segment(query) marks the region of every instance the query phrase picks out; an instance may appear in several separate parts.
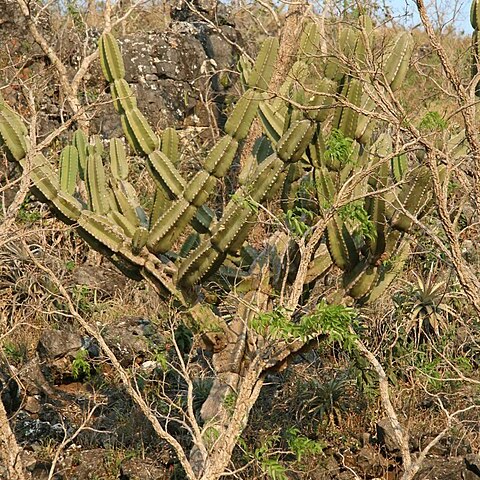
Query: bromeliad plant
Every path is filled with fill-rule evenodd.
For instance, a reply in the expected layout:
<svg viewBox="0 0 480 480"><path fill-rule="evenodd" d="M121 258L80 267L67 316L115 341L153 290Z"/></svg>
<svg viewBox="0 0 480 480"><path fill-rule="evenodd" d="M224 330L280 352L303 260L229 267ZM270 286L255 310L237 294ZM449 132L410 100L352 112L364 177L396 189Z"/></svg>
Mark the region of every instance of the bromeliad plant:
<svg viewBox="0 0 480 480"><path fill-rule="evenodd" d="M375 300L401 269L410 249L407 236L416 218L429 210L429 174L423 167L407 170L406 156L393 155L392 140L383 125L372 117L377 106L374 85L392 91L400 86L406 74L413 43L408 33L400 34L390 46L378 78L361 81L358 72L368 61L373 30L369 17L360 17L358 26L341 28L338 40L341 52L327 57L320 55L319 34L314 24L305 26L297 59L279 92L268 92L279 43L273 38L265 40L254 66L242 59L242 77L245 89L224 126L225 135L209 152L200 171L187 181L178 170L178 138L174 129L167 129L158 137L138 108L136 99L125 78L125 69L118 44L110 33L102 36L99 44L101 65L130 148L142 159L157 188L152 209L145 212L129 179L129 157L121 139L110 138L108 152L97 138L90 142L83 131L77 131L58 159L58 174L51 160L30 147L26 128L18 115L0 100L0 138L8 158L27 170L37 193L65 223L76 225L79 234L130 278L150 280L162 297L175 300L184 310L192 327L203 333L204 344L214 352L215 381L200 412L206 428L202 430L189 415L195 447L188 462L178 442L173 445L189 478L214 480L224 473L238 436L259 393L265 373L284 364L289 358L321 335L331 336L335 322L341 319L346 330L355 317L354 310L322 302L314 312L300 313L299 304L285 306L277 290L291 287L295 266L288 261L292 241L312 234L312 226L320 217L326 221L325 235L320 240L302 285L312 285L335 264L341 271L344 293L361 302ZM255 117L260 118L265 131L239 175L239 187L218 218L207 203L219 179L226 175ZM279 233L273 235L265 252L257 252L245 243L256 222L258 207L280 191L287 224L296 228L298 237L292 239ZM235 284L237 313L227 320L200 303L191 306L197 286L217 273L227 281L223 286ZM305 289L304 301L312 289Z"/></svg>

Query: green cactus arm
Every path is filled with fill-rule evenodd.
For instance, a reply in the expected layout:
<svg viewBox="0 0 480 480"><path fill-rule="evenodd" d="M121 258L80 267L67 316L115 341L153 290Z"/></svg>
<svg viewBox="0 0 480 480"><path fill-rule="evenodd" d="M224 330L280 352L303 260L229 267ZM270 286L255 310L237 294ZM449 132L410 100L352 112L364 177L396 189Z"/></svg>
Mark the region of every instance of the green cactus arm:
<svg viewBox="0 0 480 480"><path fill-rule="evenodd" d="M320 207L326 209L330 208L334 201L335 200L336 192L335 184L333 179L335 175L331 172L329 172L325 167L315 168L314 174L316 189L317 196Z"/></svg>
<svg viewBox="0 0 480 480"><path fill-rule="evenodd" d="M155 151L160 145L158 137L153 131L145 118L138 108L133 108L127 111L126 111L124 116L125 124L128 125L128 130L132 143L131 145L137 153L141 154L148 155Z"/></svg>
<svg viewBox="0 0 480 480"><path fill-rule="evenodd" d="M175 199L180 196L186 184L184 180L168 157L162 151L154 151L147 157L146 162L147 168L151 176L156 182L165 192L170 199Z"/></svg>
<svg viewBox="0 0 480 480"><path fill-rule="evenodd" d="M86 187L88 195L90 209L95 212L101 215L108 213L110 207L108 199L108 195L105 172L102 160L99 154L96 154L87 156L87 163L85 175L86 179Z"/></svg>
<svg viewBox="0 0 480 480"><path fill-rule="evenodd" d="M316 23L314 22L306 22L304 25L299 44L299 57L305 58L309 58L318 54L320 47L321 35Z"/></svg>
<svg viewBox="0 0 480 480"><path fill-rule="evenodd" d="M161 148L162 152L166 155L175 166L177 165L180 159L179 150L179 138L176 130L170 127L165 129L162 135L162 139Z"/></svg>
<svg viewBox="0 0 480 480"><path fill-rule="evenodd" d="M378 299L381 296L394 280L402 271L410 253L410 243L405 240L398 248L392 258L392 260L385 265L383 265L378 268L378 276L376 282L366 295L366 296L360 299L363 304L367 302L371 303Z"/></svg>
<svg viewBox="0 0 480 480"><path fill-rule="evenodd" d="M123 114L137 107L137 101L135 96L131 88L126 80L122 78L123 79L116 80L111 83L111 93L115 110L120 113Z"/></svg>
<svg viewBox="0 0 480 480"><path fill-rule="evenodd" d="M118 206L119 213L123 214L129 221L133 225L137 228L140 224L140 219L137 214L137 210L140 206L138 199L132 186L127 181L117 180L116 182L112 182L112 190L116 203Z"/></svg>
<svg viewBox="0 0 480 480"><path fill-rule="evenodd" d="M98 213L86 210L83 210L78 220L78 224L80 228L80 235L83 231L93 237L104 246L113 252L118 252L126 238L120 228L107 217Z"/></svg>
<svg viewBox="0 0 480 480"><path fill-rule="evenodd" d="M284 168L284 163L274 155L271 156L258 166L257 172L253 175L248 187L243 187L228 204L221 219L216 224L210 237L206 239L179 265L178 281L182 284L187 286L195 283L208 276L223 260L229 252L234 252L240 249L253 225L257 213L239 197L250 197L253 202L261 202L273 187Z"/></svg>
<svg viewBox="0 0 480 480"><path fill-rule="evenodd" d="M472 0L471 4L470 15L470 21L473 29L475 30L479 30L480 22L480 15L479 0Z"/></svg>
<svg viewBox="0 0 480 480"><path fill-rule="evenodd" d="M148 233L149 233L147 229L143 227L138 227L135 231L132 240L132 252L134 255L138 255L145 246L146 246L148 238Z"/></svg>
<svg viewBox="0 0 480 480"><path fill-rule="evenodd" d="M294 123L280 139L276 147L276 151L279 158L285 162L296 162L302 157L307 147L310 143L316 130L316 124L308 120L302 120Z"/></svg>
<svg viewBox="0 0 480 480"><path fill-rule="evenodd" d="M81 203L75 198L71 195L63 191L59 191L55 197L51 199L51 203L55 209L59 212L61 219L64 223L71 224L77 222L81 214L83 207Z"/></svg>
<svg viewBox="0 0 480 480"><path fill-rule="evenodd" d="M19 116L4 104L0 109L0 146L3 143L9 157L17 161L21 161L26 155L29 148L29 141L26 128Z"/></svg>
<svg viewBox="0 0 480 480"><path fill-rule="evenodd" d="M230 168L238 149L238 141L230 136L225 136L215 145L207 157L204 163L204 167L207 172L219 179L224 177Z"/></svg>
<svg viewBox="0 0 480 480"><path fill-rule="evenodd" d="M279 42L277 37L270 37L265 40L261 48L254 65L248 76L248 84L250 88L255 88L265 92L268 88L269 83L272 76L275 63L279 47Z"/></svg>
<svg viewBox="0 0 480 480"><path fill-rule="evenodd" d="M414 216L418 215L428 201L431 195L430 191L431 181L431 177L429 169L425 166L421 166L412 173L398 196L398 201L394 205L396 211L390 219L390 224L394 228L407 233L413 224L413 220L403 213L402 209L407 210L410 214Z"/></svg>
<svg viewBox="0 0 480 480"><path fill-rule="evenodd" d="M72 146L66 146L62 151L60 157L60 186L63 191L71 195L74 193L76 187L78 171L79 171L79 156L76 147Z"/></svg>
<svg viewBox="0 0 480 480"><path fill-rule="evenodd" d="M211 234L211 226L215 223L216 219L215 212L211 208L204 204L197 212L191 223L192 227L200 234Z"/></svg>
<svg viewBox="0 0 480 480"><path fill-rule="evenodd" d="M80 129L75 131L72 140L72 145L77 149L79 164L79 175L81 180L85 180L84 172L86 168L87 150L87 138L84 132Z"/></svg>
<svg viewBox="0 0 480 480"><path fill-rule="evenodd" d="M254 90L250 89L245 92L236 104L225 125L224 129L227 134L237 140L245 138L256 115L259 104L265 97Z"/></svg>
<svg viewBox="0 0 480 480"><path fill-rule="evenodd" d="M343 136L354 139L357 127L359 114L358 111L346 105L341 105L336 108L332 125L334 129L340 130L345 135ZM360 81L356 79L351 79L345 83L342 89L341 98L348 103L358 107L360 106L362 95L362 85Z"/></svg>
<svg viewBox="0 0 480 480"><path fill-rule="evenodd" d="M149 234L147 245L150 252L157 253L167 252L172 246L175 241L183 232L185 228L195 214L196 208L186 200L182 198L172 204L164 215L160 216L157 221L152 227Z"/></svg>
<svg viewBox="0 0 480 480"><path fill-rule="evenodd" d="M193 250L181 264L180 264L177 276L177 282L184 287L191 287L206 277L220 265L226 257L226 254L215 250L210 243L201 243L200 246Z"/></svg>
<svg viewBox="0 0 480 480"><path fill-rule="evenodd" d="M369 92L364 92L361 98L360 107L362 111L370 112L367 114L359 113L357 122L357 126L354 138L361 142L363 145L369 143L373 129L376 123L371 114L375 111L376 103Z"/></svg>
<svg viewBox="0 0 480 480"><path fill-rule="evenodd" d="M396 37L393 44L390 49L390 53L386 58L384 69L385 78L387 82L394 91L401 86L407 73L411 55L413 51L413 38L409 32L404 32Z"/></svg>
<svg viewBox="0 0 480 480"><path fill-rule="evenodd" d="M350 272L345 272L343 280L345 289L352 298L359 299L367 295L372 290L379 276L378 267L371 265L366 259L356 265Z"/></svg>
<svg viewBox="0 0 480 480"><path fill-rule="evenodd" d="M104 33L100 38L99 43L100 61L103 73L108 82L111 83L116 80L124 79L125 73L125 69L122 56L117 41L113 35L109 33Z"/></svg>
<svg viewBox="0 0 480 480"><path fill-rule="evenodd" d="M169 200L163 188L157 186L154 196L153 205L150 212L149 227L151 230L153 226L164 212L166 211L169 204Z"/></svg>
<svg viewBox="0 0 480 480"><path fill-rule="evenodd" d="M57 174L55 173L47 159L41 153L31 159L31 169L29 173L31 179L34 185L47 200L52 200L57 196L60 190L60 185Z"/></svg>
<svg viewBox="0 0 480 480"><path fill-rule="evenodd" d="M446 147L448 154L454 158L458 158L467 155L468 151L468 143L465 134L465 130L463 129L458 133L450 137L447 142Z"/></svg>
<svg viewBox="0 0 480 480"><path fill-rule="evenodd" d="M339 218L338 214L334 214L331 220L328 222L326 230L327 236L327 245L332 259L339 268L346 271L350 271L359 261L358 254L355 244L351 235L341 219Z"/></svg>
<svg viewBox="0 0 480 480"><path fill-rule="evenodd" d="M269 102L261 102L258 113L263 125L265 133L269 137L272 142L276 143L280 138L282 134L284 129L285 119L271 106Z"/></svg>
<svg viewBox="0 0 480 480"><path fill-rule="evenodd" d="M330 113L332 104L335 98L336 91L338 86L337 83L327 78L322 78L315 87L315 92L309 104L310 107L319 106L318 110L311 109L307 111L307 117L319 122L324 122Z"/></svg>
<svg viewBox="0 0 480 480"><path fill-rule="evenodd" d="M305 283L308 284L316 280L324 274L333 264L328 248L323 242L318 248L313 258L308 267L307 274L305 279Z"/></svg>
<svg viewBox="0 0 480 480"><path fill-rule="evenodd" d="M391 159L391 169L393 178L397 183L401 182L404 178L406 174L408 166L408 162L407 158L405 154L400 155L396 156Z"/></svg>
<svg viewBox="0 0 480 480"><path fill-rule="evenodd" d="M130 221L126 216L119 212L112 209L107 215L123 232L128 238L133 238L133 237L138 226Z"/></svg>
<svg viewBox="0 0 480 480"><path fill-rule="evenodd" d="M109 150L110 154L110 168L112 176L115 180L126 180L128 176L128 164L125 149L121 140L117 138L113 138L110 142L110 146Z"/></svg>
<svg viewBox="0 0 480 480"><path fill-rule="evenodd" d="M200 245L200 235L196 232L191 234L190 234L185 241L182 246L179 253L181 257L185 258L186 257L190 254L190 252L196 248Z"/></svg>

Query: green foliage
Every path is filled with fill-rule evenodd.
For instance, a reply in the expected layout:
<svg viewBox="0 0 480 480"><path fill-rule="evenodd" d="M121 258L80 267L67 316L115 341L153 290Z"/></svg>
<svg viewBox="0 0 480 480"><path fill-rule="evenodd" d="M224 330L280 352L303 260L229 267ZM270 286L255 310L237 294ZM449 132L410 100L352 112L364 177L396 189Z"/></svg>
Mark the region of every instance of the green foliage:
<svg viewBox="0 0 480 480"><path fill-rule="evenodd" d="M235 407L237 399L237 394L233 392L230 392L230 393L226 395L223 401L223 405L227 412L231 415L232 415L235 409Z"/></svg>
<svg viewBox="0 0 480 480"><path fill-rule="evenodd" d="M198 378L193 380L193 405L195 410L198 411L202 408L201 407L205 401L207 399L213 384L212 378Z"/></svg>
<svg viewBox="0 0 480 480"><path fill-rule="evenodd" d="M41 213L36 205L35 205L31 196L27 196L24 201L21 205L18 211L17 215L18 219L26 223L33 223L37 221L42 217Z"/></svg>
<svg viewBox="0 0 480 480"><path fill-rule="evenodd" d="M7 359L14 364L23 363L27 358L28 354L27 349L25 345L19 345L15 343L8 340L5 340L2 345L3 351Z"/></svg>
<svg viewBox="0 0 480 480"><path fill-rule="evenodd" d="M303 413L307 413L310 419L314 419L320 422L325 421L333 421L335 417L340 418L343 412L346 412L349 408L351 396L351 379L345 374L338 374L329 380L322 383L315 379L306 382L302 382L298 387L299 392L298 396L299 406Z"/></svg>
<svg viewBox="0 0 480 480"><path fill-rule="evenodd" d="M75 28L80 29L78 30L83 29L85 28L85 24L82 13L79 8L75 0L69 0L71 1L67 1L66 6L68 16L69 15L73 21Z"/></svg>
<svg viewBox="0 0 480 480"><path fill-rule="evenodd" d="M351 226L354 230L358 230L361 236L373 242L377 237L376 225L372 221L361 200L352 202L345 205L338 210L338 214L343 221Z"/></svg>
<svg viewBox="0 0 480 480"><path fill-rule="evenodd" d="M88 380L91 376L91 366L88 360L88 356L89 358L88 352L84 349L80 349L77 353L72 363L71 368L72 375L75 380L83 379L84 378Z"/></svg>
<svg viewBox="0 0 480 480"><path fill-rule="evenodd" d="M288 480L289 478L287 475L285 467L281 464L278 458L263 458L260 463L262 469L268 477L272 480Z"/></svg>
<svg viewBox="0 0 480 480"><path fill-rule="evenodd" d="M289 209L284 215L286 224L291 232L295 237L302 237L309 231L310 227L306 222L311 221L314 217L314 213L310 210L296 205L293 209Z"/></svg>
<svg viewBox="0 0 480 480"><path fill-rule="evenodd" d="M421 121L419 125L420 130L429 132L434 131L441 131L446 129L448 125L447 123L437 111L430 111L425 114Z"/></svg>
<svg viewBox="0 0 480 480"><path fill-rule="evenodd" d="M72 298L76 304L76 306L80 312L84 313L91 313L97 310L97 295L96 290L92 289L85 285L74 285L72 292Z"/></svg>
<svg viewBox="0 0 480 480"><path fill-rule="evenodd" d="M174 339L181 353L185 354L189 353L192 347L193 343L193 333L186 325L180 324L176 329L174 335Z"/></svg>
<svg viewBox="0 0 480 480"><path fill-rule="evenodd" d="M435 271L436 265L432 264L431 268L426 276L416 275L416 284L410 284L408 289L404 293L395 297L395 301L403 316L406 320L404 328L406 335L412 335L416 345L423 341L437 337L448 330L451 320L457 318L457 313L448 302L455 298L455 294L447 291L448 286L447 282L438 280Z"/></svg>
<svg viewBox="0 0 480 480"><path fill-rule="evenodd" d="M231 200L238 205L244 208L249 210L253 213L258 213L259 209L259 204L250 197L246 196L246 197L239 194L234 194L231 196Z"/></svg>
<svg viewBox="0 0 480 480"><path fill-rule="evenodd" d="M355 334L350 331L356 317L356 313L354 309L338 305L328 305L325 301L321 301L312 314L302 316L297 323L293 323L287 311L283 309L276 309L270 312L261 313L252 319L250 326L259 333L271 339L280 339L288 341L293 341L299 339L305 342L320 335L327 335L330 341L336 341L341 343L344 347L348 349L352 348L355 338Z"/></svg>
<svg viewBox="0 0 480 480"><path fill-rule="evenodd" d="M320 454L326 446L325 444L319 441L315 441L301 434L300 430L295 427L290 427L286 433L286 437L289 448L294 454L299 462L301 462L303 457Z"/></svg>
<svg viewBox="0 0 480 480"><path fill-rule="evenodd" d="M343 167L349 160L353 151L353 139L346 137L340 129L333 129L328 137L325 141L325 148L326 146L325 155L326 161L333 164L337 164Z"/></svg>
<svg viewBox="0 0 480 480"><path fill-rule="evenodd" d="M270 435L262 441L262 445L254 450L253 457L258 461L263 472L272 480L288 480L285 467L280 463L279 456L273 452L280 439L280 435Z"/></svg>
<svg viewBox="0 0 480 480"><path fill-rule="evenodd" d="M209 445L213 445L218 438L219 437L219 433L218 429L213 426L208 426L205 431L204 436L205 440Z"/></svg>

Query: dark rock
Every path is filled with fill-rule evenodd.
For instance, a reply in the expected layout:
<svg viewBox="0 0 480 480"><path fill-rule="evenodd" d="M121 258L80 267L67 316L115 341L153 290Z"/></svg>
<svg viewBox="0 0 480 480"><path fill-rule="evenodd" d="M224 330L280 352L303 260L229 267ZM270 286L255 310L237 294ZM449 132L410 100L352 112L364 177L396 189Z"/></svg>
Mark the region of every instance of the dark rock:
<svg viewBox="0 0 480 480"><path fill-rule="evenodd" d="M57 417L54 422L39 418L35 418L26 412L22 410L15 416L15 432L18 441L28 443L28 445L39 444L49 439L59 441L63 439L65 431L65 426Z"/></svg>
<svg viewBox="0 0 480 480"><path fill-rule="evenodd" d="M131 365L135 361L140 364L154 347L161 348L164 344L164 338L157 334L155 325L149 321L140 317L126 317L104 328L102 333L106 342L116 353L122 365L127 366Z"/></svg>
<svg viewBox="0 0 480 480"><path fill-rule="evenodd" d="M0 382L1 400L3 403L7 414L11 414L17 410L21 406L21 401L19 389L17 381L13 378L12 373L8 365L0 365Z"/></svg>
<svg viewBox="0 0 480 480"><path fill-rule="evenodd" d="M171 477L166 468L155 466L151 461L137 458L133 458L123 462L120 468L120 480L166 480Z"/></svg>
<svg viewBox="0 0 480 480"><path fill-rule="evenodd" d="M433 479L438 480L471 480L467 473L463 459L460 457L427 457L424 461L419 471L415 477L415 480Z"/></svg>
<svg viewBox="0 0 480 480"><path fill-rule="evenodd" d="M377 436L377 440L380 446L382 446L389 453L398 453L400 449L395 435L395 431L391 424L390 420L387 417L378 421L376 425Z"/></svg>
<svg viewBox="0 0 480 480"><path fill-rule="evenodd" d="M75 333L59 330L45 330L39 340L37 347L37 351L42 359L51 360L68 356L74 358L83 345L83 341L81 336Z"/></svg>
<svg viewBox="0 0 480 480"><path fill-rule="evenodd" d="M338 477L335 475L339 473L339 464L332 455L329 455L324 458L319 459L317 464L309 473L309 480L331 480Z"/></svg>
<svg viewBox="0 0 480 480"><path fill-rule="evenodd" d="M41 405L39 401L36 397L32 396L27 396L25 400L23 405L23 409L27 412L31 414L36 414L40 413Z"/></svg>
<svg viewBox="0 0 480 480"><path fill-rule="evenodd" d="M115 470L115 464L112 465L111 452L100 449L77 451L73 452L61 462L59 470L64 471L65 479L72 480L92 480L102 478L118 478L118 474Z"/></svg>
<svg viewBox="0 0 480 480"><path fill-rule="evenodd" d="M194 0L191 2L187 2L184 0L172 0L171 5L171 18L179 22L194 22L203 21L207 19L217 24L225 24L230 22L230 12L226 5L216 0Z"/></svg>
<svg viewBox="0 0 480 480"><path fill-rule="evenodd" d="M85 264L76 268L73 272L72 277L72 282L76 285L82 285L90 288L100 290L112 296L116 291L122 290L125 286L126 282L126 278L115 269ZM121 135L121 127L119 133Z"/></svg>
<svg viewBox="0 0 480 480"><path fill-rule="evenodd" d="M53 395L54 391L46 379L41 369L39 358L35 355L32 359L18 371L19 378L26 392L31 395L38 395L42 393L48 395Z"/></svg>
<svg viewBox="0 0 480 480"><path fill-rule="evenodd" d="M379 451L375 449L372 445L366 445L357 452L356 456L355 463L362 472L366 475L379 477L383 476L389 465L389 462L381 455Z"/></svg>
<svg viewBox="0 0 480 480"><path fill-rule="evenodd" d="M474 473L480 477L480 455L478 454L469 454L465 456L465 463L468 470Z"/></svg>

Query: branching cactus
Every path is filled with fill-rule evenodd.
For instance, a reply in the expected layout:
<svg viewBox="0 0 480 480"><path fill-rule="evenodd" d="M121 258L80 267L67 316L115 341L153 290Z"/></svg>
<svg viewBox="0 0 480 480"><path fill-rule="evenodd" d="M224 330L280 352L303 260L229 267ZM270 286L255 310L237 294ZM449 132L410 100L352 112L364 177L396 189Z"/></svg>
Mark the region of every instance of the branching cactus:
<svg viewBox="0 0 480 480"><path fill-rule="evenodd" d="M376 107L375 93L369 82L361 80L356 70L367 62L373 30L371 19L361 16L356 27L342 27L338 36L339 54L326 57L319 55L319 34L314 23L306 25L301 41L298 58L277 97L267 92L278 49L278 40L271 38L265 41L253 66L242 60L242 74L245 90L225 124L225 134L209 152L200 171L187 181L178 170L178 138L174 129L166 129L160 137L152 129L138 108L135 96L125 79L125 69L118 44L112 34L103 34L99 43L101 65L129 145L137 155L144 158L146 167L156 186L155 198L150 212L145 212L129 179L128 155L121 140L112 138L106 152L98 138L90 142L80 130L75 133L71 144L64 148L58 161L58 175L42 153L29 158L33 185L65 222L78 224L78 230L91 246L104 254L127 275L137 279L145 277L153 281L162 295L175 297L184 303L182 292L216 272L231 254L236 254L244 244L257 216L252 204L261 204L282 188L282 205L286 211L295 205L295 192L304 185L314 185L320 213L331 216L326 228L325 249L321 246L312 264L310 279L316 278L333 263L343 270L344 289L354 298L363 301L372 300L379 296L400 269L409 251L408 233L414 223L413 219L426 211L430 194L428 172L420 167L406 176L406 157L391 158L392 141L387 132L382 133L372 115ZM207 203L219 179L226 175L257 114L263 123L265 135L250 162L240 174L240 187L225 208L222 217L217 219ZM408 33L401 33L391 43L376 81L386 89L396 90L405 78L412 49L412 39ZM27 132L19 117L6 105L0 102L0 134L8 157L24 166L29 149ZM367 172L345 198L345 186L352 176ZM164 253L171 258L173 247L179 247L175 267L164 262ZM189 236L182 247L177 243L191 225L197 233ZM343 207L331 211L340 199Z"/></svg>
<svg viewBox="0 0 480 480"><path fill-rule="evenodd" d="M428 209L430 197L430 179L426 168L420 167L407 174L407 156L393 156L392 140L383 126L378 124L373 115L377 104L374 87L359 72L365 65L373 36L372 22L367 16L360 16L357 26L341 27L338 39L339 53L322 59L318 49L318 34L314 23L304 29L299 56L280 92L281 98L262 101L259 114L269 140L275 144L293 119L306 118L316 121L314 134L302 157L301 167L290 171L284 189L284 209L290 209L295 205L293 192L303 187L314 186L321 214L331 217L327 224L325 244L321 244L311 265L308 279L312 281L334 264L342 270L344 291L361 303L377 299L400 271L409 253L409 234L414 224L414 219L422 216ZM407 72L413 44L410 33L400 33L391 43L383 60L383 70L376 72L375 85L379 88L394 91L401 85ZM354 177L360 178L352 188L346 188ZM335 207L340 200L341 208Z"/></svg>
<svg viewBox="0 0 480 480"><path fill-rule="evenodd" d="M80 130L75 133L71 144L64 148L59 159L59 173L55 171L50 160L39 154L29 159L32 165L30 176L41 197L51 205L61 219L70 224L76 223L80 234L94 248L100 251L132 278L146 277L153 281L162 295L173 295L183 303L183 295L176 285L191 286L218 269L228 254L238 252L254 223L256 213L237 198L250 197L255 202L261 202L281 185L285 170L300 158L311 140L315 127L314 121L304 119L294 122L279 139L275 153L254 167L252 174L225 209L223 216L217 220L206 204L217 183L229 170L241 142L245 138L256 115L260 102L264 100L278 49L278 40L271 38L266 40L248 77L246 90L235 106L225 125L225 135L212 149L205 160L203 169L187 182L175 167L178 157L178 139L174 130L168 128L160 138L154 132L139 109L134 95L124 78L125 70L118 45L111 33L101 36L99 45L102 70L110 85L114 106L119 114L126 139L136 154L144 158L149 173L157 186L155 200L151 212L144 211L129 180L128 156L120 139L112 139L106 153L98 137L91 144ZM0 134L8 156L25 167L29 148L26 128L16 114L2 102L0 106ZM191 249L193 242L190 237L182 249L178 268L167 267L162 262L162 254L170 251L190 223L204 237L196 249ZM82 198L77 187L79 181L83 182L86 195Z"/></svg>

